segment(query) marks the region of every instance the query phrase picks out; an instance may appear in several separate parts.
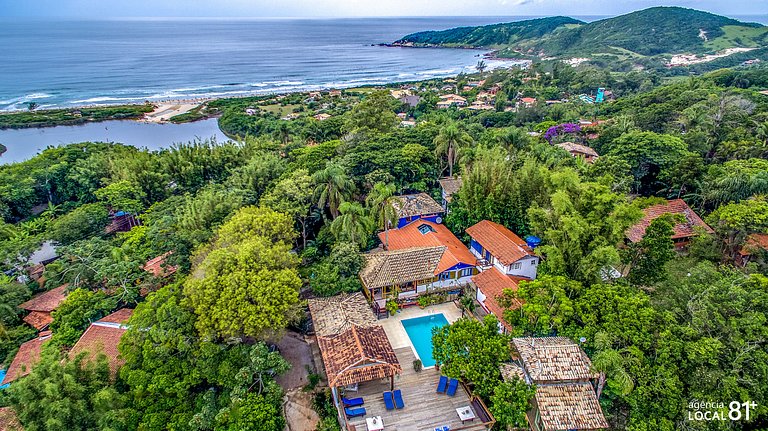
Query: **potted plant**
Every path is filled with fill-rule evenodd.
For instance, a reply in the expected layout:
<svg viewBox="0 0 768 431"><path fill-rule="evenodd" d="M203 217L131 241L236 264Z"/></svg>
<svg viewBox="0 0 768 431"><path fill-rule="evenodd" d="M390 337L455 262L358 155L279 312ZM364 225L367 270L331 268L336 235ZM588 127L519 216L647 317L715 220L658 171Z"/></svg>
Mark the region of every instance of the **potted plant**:
<svg viewBox="0 0 768 431"><path fill-rule="evenodd" d="M419 307L423 309L429 305L429 298L426 296L420 296L417 300L417 305L418 303Z"/></svg>
<svg viewBox="0 0 768 431"><path fill-rule="evenodd" d="M413 367L415 372L420 372L422 369L422 363L420 359L415 359L413 362Z"/></svg>
<svg viewBox="0 0 768 431"><path fill-rule="evenodd" d="M394 316L397 312L399 308L399 307L398 303L394 300L388 300L385 305L385 308L388 313L392 316Z"/></svg>

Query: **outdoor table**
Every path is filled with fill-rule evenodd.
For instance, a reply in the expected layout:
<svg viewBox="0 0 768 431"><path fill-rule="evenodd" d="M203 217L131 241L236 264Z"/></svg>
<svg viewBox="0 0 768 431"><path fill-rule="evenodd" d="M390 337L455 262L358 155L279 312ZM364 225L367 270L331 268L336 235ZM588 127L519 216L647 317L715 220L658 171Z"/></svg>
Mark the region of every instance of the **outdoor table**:
<svg viewBox="0 0 768 431"><path fill-rule="evenodd" d="M470 407L471 406L464 406L456 409L456 411L462 423L462 424L466 421L470 421L474 420L475 416L474 413Z"/></svg>
<svg viewBox="0 0 768 431"><path fill-rule="evenodd" d="M368 431L379 431L384 429L383 421L381 417L379 416L376 416L372 417L366 418L366 423Z"/></svg>

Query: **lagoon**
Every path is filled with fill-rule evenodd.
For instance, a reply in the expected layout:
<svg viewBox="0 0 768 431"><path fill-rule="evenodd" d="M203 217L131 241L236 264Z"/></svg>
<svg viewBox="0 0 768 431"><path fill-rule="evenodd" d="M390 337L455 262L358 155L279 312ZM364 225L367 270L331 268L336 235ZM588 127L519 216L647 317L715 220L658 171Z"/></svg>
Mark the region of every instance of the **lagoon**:
<svg viewBox="0 0 768 431"><path fill-rule="evenodd" d="M170 147L175 143L182 143L200 139L216 138L220 143L228 139L219 129L217 119L209 119L196 122L179 124L167 123L161 124L127 120L119 121L109 121L71 126L61 126L41 128L14 129L0 130L0 143L7 147L7 151L0 156L0 165L28 160L47 147L82 142L116 142L152 150L157 150Z"/></svg>

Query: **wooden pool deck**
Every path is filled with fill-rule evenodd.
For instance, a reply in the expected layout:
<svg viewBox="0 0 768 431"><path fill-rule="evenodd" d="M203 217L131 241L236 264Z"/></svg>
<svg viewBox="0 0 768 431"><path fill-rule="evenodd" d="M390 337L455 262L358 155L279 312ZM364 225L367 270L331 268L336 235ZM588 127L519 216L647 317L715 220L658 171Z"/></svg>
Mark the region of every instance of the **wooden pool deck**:
<svg viewBox="0 0 768 431"><path fill-rule="evenodd" d="M470 431L489 429L482 423L483 412L477 412L483 407L472 401L466 391L460 385L454 397L443 394L435 393L440 374L433 368L415 372L413 368L413 362L416 358L410 346L395 349L396 356L403 370L402 374L395 377L394 387L402 391L405 408L387 411L383 401L382 393L390 390L389 379L360 383L358 392L347 392L347 398L364 397L364 406L367 412L366 416L348 419L348 430L367 431L366 417L381 416L385 431L434 431L436 427L448 426L451 431L465 430ZM462 424L455 409L469 405L475 415L475 420Z"/></svg>

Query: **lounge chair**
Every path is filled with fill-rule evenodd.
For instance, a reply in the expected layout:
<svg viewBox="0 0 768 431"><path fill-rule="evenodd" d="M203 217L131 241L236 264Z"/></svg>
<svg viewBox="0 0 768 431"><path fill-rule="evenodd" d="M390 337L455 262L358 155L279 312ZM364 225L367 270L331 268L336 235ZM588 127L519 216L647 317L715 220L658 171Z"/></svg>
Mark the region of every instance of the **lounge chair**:
<svg viewBox="0 0 768 431"><path fill-rule="evenodd" d="M383 393L383 397L386 409L387 410L392 410L395 408L393 398L392 392L387 391Z"/></svg>
<svg viewBox="0 0 768 431"><path fill-rule="evenodd" d="M443 376L440 376L439 382L436 393L445 393L446 389L446 384L447 386L448 381L447 377Z"/></svg>
<svg viewBox="0 0 768 431"><path fill-rule="evenodd" d="M448 385L447 390L447 395L452 396L454 396L456 392L458 385L458 380L454 379L451 379Z"/></svg>
<svg viewBox="0 0 768 431"><path fill-rule="evenodd" d="M402 409L404 408L404 404L402 396L401 390L398 389L393 392L394 399L396 408L398 409Z"/></svg>
<svg viewBox="0 0 768 431"><path fill-rule="evenodd" d="M364 401L362 397L358 397L356 398L342 398L343 403L345 407L354 407L359 406L364 404Z"/></svg>
<svg viewBox="0 0 768 431"><path fill-rule="evenodd" d="M347 416L351 418L351 417L362 416L366 415L366 409L362 407L358 407L360 408L345 408L345 412Z"/></svg>
<svg viewBox="0 0 768 431"><path fill-rule="evenodd" d="M449 426L445 425L447 426L443 426L437 427L433 430L435 431L450 431L450 430Z"/></svg>

